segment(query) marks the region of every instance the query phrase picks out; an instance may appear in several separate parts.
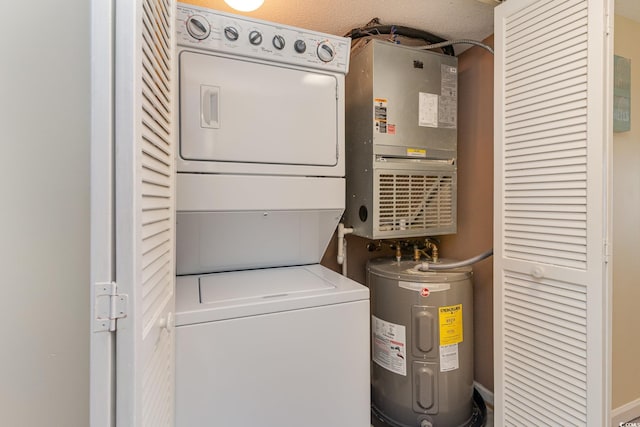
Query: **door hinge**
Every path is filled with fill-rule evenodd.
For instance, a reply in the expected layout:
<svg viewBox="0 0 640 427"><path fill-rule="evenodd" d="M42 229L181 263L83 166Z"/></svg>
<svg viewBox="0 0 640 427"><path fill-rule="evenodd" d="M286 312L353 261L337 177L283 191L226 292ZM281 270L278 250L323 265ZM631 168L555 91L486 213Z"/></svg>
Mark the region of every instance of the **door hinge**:
<svg viewBox="0 0 640 427"><path fill-rule="evenodd" d="M116 320L127 316L128 302L128 294L119 294L116 282L106 282L104 283L98 283L94 285L94 319L93 332L112 332L116 330Z"/></svg>

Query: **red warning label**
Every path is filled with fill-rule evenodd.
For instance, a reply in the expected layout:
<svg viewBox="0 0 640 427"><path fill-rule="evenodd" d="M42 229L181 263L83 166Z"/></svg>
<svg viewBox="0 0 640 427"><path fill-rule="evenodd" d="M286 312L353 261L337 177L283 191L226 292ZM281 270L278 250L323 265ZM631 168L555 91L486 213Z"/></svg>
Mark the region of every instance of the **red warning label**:
<svg viewBox="0 0 640 427"><path fill-rule="evenodd" d="M428 288L422 288L420 292L421 296L424 297L428 297L430 294L430 292Z"/></svg>

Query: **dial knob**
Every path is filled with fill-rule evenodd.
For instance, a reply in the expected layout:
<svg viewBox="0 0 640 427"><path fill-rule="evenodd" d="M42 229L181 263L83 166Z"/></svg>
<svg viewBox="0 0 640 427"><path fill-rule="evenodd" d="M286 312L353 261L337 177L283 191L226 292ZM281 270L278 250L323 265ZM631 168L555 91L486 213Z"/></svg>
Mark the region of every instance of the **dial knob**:
<svg viewBox="0 0 640 427"><path fill-rule="evenodd" d="M239 33L237 29L236 28L231 26L228 26L224 28L224 33L226 38L231 41L237 41L239 37Z"/></svg>
<svg viewBox="0 0 640 427"><path fill-rule="evenodd" d="M317 51L317 55L320 60L324 62L328 62L332 61L335 56L335 52L333 46L326 41L322 42L318 45Z"/></svg>
<svg viewBox="0 0 640 427"><path fill-rule="evenodd" d="M210 32L210 25L207 20L203 17L198 15L193 15L188 18L186 22L186 28L189 34L194 38L198 40L203 40L207 38Z"/></svg>
<svg viewBox="0 0 640 427"><path fill-rule="evenodd" d="M304 40L302 40L298 39L294 44L294 48L297 53L304 53L306 50L306 44Z"/></svg>
<svg viewBox="0 0 640 427"><path fill-rule="evenodd" d="M249 34L249 40L252 45L260 45L262 42L262 35L259 31L255 30L252 30Z"/></svg>
<svg viewBox="0 0 640 427"><path fill-rule="evenodd" d="M285 46L286 43L284 37L281 35L275 35L273 38L272 42L274 47L278 50L282 50Z"/></svg>

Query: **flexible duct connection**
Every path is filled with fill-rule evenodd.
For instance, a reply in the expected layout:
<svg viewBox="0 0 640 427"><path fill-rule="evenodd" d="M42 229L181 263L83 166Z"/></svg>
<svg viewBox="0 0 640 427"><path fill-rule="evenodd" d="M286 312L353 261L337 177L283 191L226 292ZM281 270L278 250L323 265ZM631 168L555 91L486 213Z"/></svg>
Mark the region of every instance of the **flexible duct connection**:
<svg viewBox="0 0 640 427"><path fill-rule="evenodd" d="M424 46L404 46L418 50L433 49L441 49L444 54L451 56L456 56L452 45L461 44L469 44L480 47L494 54L494 50L491 46L476 40L469 39L447 40L426 31L409 27L394 25L381 25L379 18L374 18L364 26L359 28L354 28L345 35L354 39L375 35L385 34L389 34L393 36L398 35L415 39L421 39L428 43Z"/></svg>
<svg viewBox="0 0 640 427"><path fill-rule="evenodd" d="M395 34L411 38L422 39L430 45L443 43L447 40L426 31L409 27L393 25L382 25L378 18L373 18L366 26L359 28L354 28L345 35L354 39L379 34ZM455 56L455 53L452 44L442 45L443 53L450 56Z"/></svg>
<svg viewBox="0 0 640 427"><path fill-rule="evenodd" d="M450 263L434 263L424 262L417 264L414 268L414 270L423 271L436 270L445 270L468 266L476 263L489 257L493 255L493 248L483 253L474 257L464 260L456 262Z"/></svg>

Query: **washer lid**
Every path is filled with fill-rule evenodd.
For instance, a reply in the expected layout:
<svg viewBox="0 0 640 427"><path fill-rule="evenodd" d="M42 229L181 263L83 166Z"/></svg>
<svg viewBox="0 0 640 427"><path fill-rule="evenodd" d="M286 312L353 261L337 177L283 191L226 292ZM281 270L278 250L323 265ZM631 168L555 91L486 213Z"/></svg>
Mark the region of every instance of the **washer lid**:
<svg viewBox="0 0 640 427"><path fill-rule="evenodd" d="M207 322L251 316L365 300L369 299L369 290L364 286L318 264L304 266L273 268L217 273L204 275L178 276L176 282L176 326L180 326Z"/></svg>
<svg viewBox="0 0 640 427"><path fill-rule="evenodd" d="M299 268L280 268L276 269L266 269L219 273L199 277L200 297L200 302L204 304L218 303L235 304L255 301L261 299L276 298L291 295L335 289L335 285L326 281L305 269Z"/></svg>

